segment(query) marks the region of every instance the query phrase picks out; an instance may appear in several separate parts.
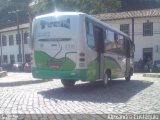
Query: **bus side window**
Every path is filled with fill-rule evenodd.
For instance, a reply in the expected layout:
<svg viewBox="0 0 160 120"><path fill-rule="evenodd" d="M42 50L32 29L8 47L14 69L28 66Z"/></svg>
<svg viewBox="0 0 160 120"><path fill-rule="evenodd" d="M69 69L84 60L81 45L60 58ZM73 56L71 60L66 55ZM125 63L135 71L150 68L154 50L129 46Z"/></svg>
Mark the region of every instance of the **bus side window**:
<svg viewBox="0 0 160 120"><path fill-rule="evenodd" d="M96 49L95 44L94 32L93 27L94 29L93 23L89 22L91 21L86 21L86 33L87 31L86 35L87 39L87 43L89 47L95 50Z"/></svg>
<svg viewBox="0 0 160 120"><path fill-rule="evenodd" d="M114 32L110 31L111 30L106 30L106 36L105 43L104 48L105 46L105 52L110 51L112 51L114 48Z"/></svg>
<svg viewBox="0 0 160 120"><path fill-rule="evenodd" d="M114 52L117 54L125 56L125 50L124 41L124 37L122 35L115 33L114 34L114 38L115 44L114 42L115 45Z"/></svg>
<svg viewBox="0 0 160 120"><path fill-rule="evenodd" d="M108 36L108 30L106 30L105 33L104 46L104 50L105 48L105 46L108 42L107 38Z"/></svg>
<svg viewBox="0 0 160 120"><path fill-rule="evenodd" d="M124 36L120 35L118 35L118 50L121 55L125 55L126 54L125 49L125 43Z"/></svg>
<svg viewBox="0 0 160 120"><path fill-rule="evenodd" d="M125 49L125 43L124 36L121 35L117 33L111 32L113 31L108 30L107 32L106 30L106 37L107 35L105 42L105 51L107 52L111 52L117 54L125 56L124 55L126 54Z"/></svg>
<svg viewBox="0 0 160 120"><path fill-rule="evenodd" d="M107 39L108 42L114 42L114 32L108 30Z"/></svg>

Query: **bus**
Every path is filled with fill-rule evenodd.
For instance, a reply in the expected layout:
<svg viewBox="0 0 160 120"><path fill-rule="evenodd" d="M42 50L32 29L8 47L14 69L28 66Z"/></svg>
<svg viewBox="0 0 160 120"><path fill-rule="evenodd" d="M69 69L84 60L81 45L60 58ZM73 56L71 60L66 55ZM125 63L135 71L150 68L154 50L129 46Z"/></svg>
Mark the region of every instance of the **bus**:
<svg viewBox="0 0 160 120"><path fill-rule="evenodd" d="M32 49L33 53L32 62L32 74L34 78L47 79L60 79L64 87L71 87L75 85L75 82L79 80L84 81L93 81L102 80L105 86L108 84L109 80L122 77L125 77L126 81L129 81L133 73L134 44L131 40L128 35L114 28L110 25L103 22L90 15L84 13L78 12L56 12L38 16L33 19L32 28Z"/></svg>

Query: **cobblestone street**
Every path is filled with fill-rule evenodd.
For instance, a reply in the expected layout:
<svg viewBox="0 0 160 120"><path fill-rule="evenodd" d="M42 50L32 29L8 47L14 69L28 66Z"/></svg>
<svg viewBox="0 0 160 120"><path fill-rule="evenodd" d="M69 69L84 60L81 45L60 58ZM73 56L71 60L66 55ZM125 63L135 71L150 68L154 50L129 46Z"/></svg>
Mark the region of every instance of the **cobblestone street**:
<svg viewBox="0 0 160 120"><path fill-rule="evenodd" d="M116 113L160 113L160 79L156 78L142 77L142 74L135 74L130 82L127 82L123 79L112 80L107 87L102 86L101 82L91 83L85 83L77 82L76 86L71 89L64 89L60 81L61 80L53 80L51 81L47 80L45 81L32 78L31 73L8 73L8 77L0 78L0 113L3 114L53 114L51 113L60 114L93 114Z"/></svg>

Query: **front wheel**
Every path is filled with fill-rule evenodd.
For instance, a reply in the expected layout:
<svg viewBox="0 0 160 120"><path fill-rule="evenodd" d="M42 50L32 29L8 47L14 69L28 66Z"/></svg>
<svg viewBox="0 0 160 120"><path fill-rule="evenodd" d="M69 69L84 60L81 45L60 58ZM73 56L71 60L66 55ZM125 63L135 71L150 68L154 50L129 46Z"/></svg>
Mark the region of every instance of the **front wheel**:
<svg viewBox="0 0 160 120"><path fill-rule="evenodd" d="M105 85L107 85L109 81L109 78L107 74L104 74L103 83Z"/></svg>
<svg viewBox="0 0 160 120"><path fill-rule="evenodd" d="M62 79L61 82L62 83L64 87L69 88L74 86L76 81L74 80L68 80Z"/></svg>

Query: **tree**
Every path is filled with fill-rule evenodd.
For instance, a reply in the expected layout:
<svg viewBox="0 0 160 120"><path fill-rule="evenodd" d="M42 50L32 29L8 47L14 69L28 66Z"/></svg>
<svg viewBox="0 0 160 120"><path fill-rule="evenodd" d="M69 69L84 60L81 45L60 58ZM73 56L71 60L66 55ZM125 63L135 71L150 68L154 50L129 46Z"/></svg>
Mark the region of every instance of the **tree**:
<svg viewBox="0 0 160 120"><path fill-rule="evenodd" d="M28 20L28 19L33 17L36 15L38 15L48 13L55 11L77 11L84 12L90 14L94 14L110 12L123 11L130 10L134 10L152 8L156 8L160 6L160 0L38 0L38 3L30 5L30 3L36 0L0 0L0 15L3 16L0 20L0 27L5 25L9 25L8 20L15 21L15 16L13 15L9 15L8 12L11 11L18 9L22 11L19 13L20 17L20 23L21 23Z"/></svg>
<svg viewBox="0 0 160 120"><path fill-rule="evenodd" d="M120 0L39 0L39 3L33 7L37 14L41 14L54 11L56 10L59 11L78 11L87 13L92 14L100 13L105 12L109 12L113 11L112 12L117 10L120 9L121 5L121 4Z"/></svg>
<svg viewBox="0 0 160 120"><path fill-rule="evenodd" d="M6 1L0 0L0 15L4 17L1 19L0 20L0 25L1 29L3 27L11 26L12 25L16 25L16 15L14 14L9 14L9 12L17 10L20 10L20 12L18 12L19 18L20 18L19 21L20 24L26 22L30 21L29 20L29 17L28 17L30 13L29 12L29 6L28 8L29 3L33 0L4 0Z"/></svg>
<svg viewBox="0 0 160 120"><path fill-rule="evenodd" d="M121 0L122 6L122 10L121 8L122 11L135 10L147 9L156 8L160 8L160 0Z"/></svg>

